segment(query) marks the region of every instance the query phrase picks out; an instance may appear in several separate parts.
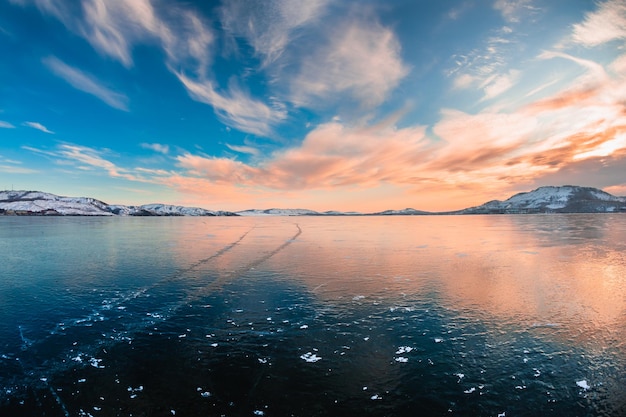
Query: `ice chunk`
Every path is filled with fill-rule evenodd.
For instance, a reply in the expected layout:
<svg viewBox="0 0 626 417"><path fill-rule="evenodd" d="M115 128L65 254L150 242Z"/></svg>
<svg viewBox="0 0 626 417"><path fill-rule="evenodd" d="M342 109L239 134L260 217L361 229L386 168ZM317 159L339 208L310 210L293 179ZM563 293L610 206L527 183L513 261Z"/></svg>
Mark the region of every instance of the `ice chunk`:
<svg viewBox="0 0 626 417"><path fill-rule="evenodd" d="M401 346L401 348L400 346L396 352L396 354L400 354L412 352L413 348L409 346Z"/></svg>
<svg viewBox="0 0 626 417"><path fill-rule="evenodd" d="M383 397L377 394L374 395L369 398L372 400L381 400L382 398Z"/></svg>
<svg viewBox="0 0 626 417"><path fill-rule="evenodd" d="M434 339L435 343L439 343L443 342L443 339L441 338L436 338Z"/></svg>
<svg viewBox="0 0 626 417"><path fill-rule="evenodd" d="M259 416L263 416L265 414L264 411L260 410L254 410L253 413L254 415Z"/></svg>
<svg viewBox="0 0 626 417"><path fill-rule="evenodd" d="M473 393L474 391L475 393L476 388L474 387L472 387L466 390L464 390L464 393L469 394Z"/></svg>
<svg viewBox="0 0 626 417"><path fill-rule="evenodd" d="M322 359L322 358L311 352L308 352L304 354L299 357L307 362L313 363L318 361Z"/></svg>
<svg viewBox="0 0 626 417"><path fill-rule="evenodd" d="M404 357L396 357L395 360L397 362L404 363L408 362L408 358Z"/></svg>
<svg viewBox="0 0 626 417"><path fill-rule="evenodd" d="M104 366L100 365L100 362L102 362L102 359L92 358L89 361L89 362L92 367L98 368L100 369L105 368Z"/></svg>
<svg viewBox="0 0 626 417"><path fill-rule="evenodd" d="M576 382L576 385L584 390L587 390L591 388L588 384L586 380L581 380Z"/></svg>

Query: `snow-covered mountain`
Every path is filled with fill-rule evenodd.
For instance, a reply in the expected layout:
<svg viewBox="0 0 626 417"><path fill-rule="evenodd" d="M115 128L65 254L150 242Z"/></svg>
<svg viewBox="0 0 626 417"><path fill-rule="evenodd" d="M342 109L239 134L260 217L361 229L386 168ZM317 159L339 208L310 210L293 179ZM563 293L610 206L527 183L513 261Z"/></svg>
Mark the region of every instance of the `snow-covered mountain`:
<svg viewBox="0 0 626 417"><path fill-rule="evenodd" d="M110 205L94 198L80 197L64 197L37 191L0 191L0 214L33 215L121 216L314 216L377 215L417 215L440 214L493 214L500 213L507 214L530 213L573 213L626 212L626 197L617 197L596 188L565 185L557 187L553 186L541 187L532 191L517 194L503 201L494 200L481 205L453 212L435 213L421 211L410 208L399 210L389 210L368 214L333 211L319 212L306 209L268 209L264 210L254 209L236 212L214 211L199 208L160 204L151 204L136 206Z"/></svg>
<svg viewBox="0 0 626 417"><path fill-rule="evenodd" d="M108 205L101 201L92 198L78 197L63 197L48 193L35 191L2 191L0 194L0 212L20 214L64 215L99 216L114 215L108 209Z"/></svg>
<svg viewBox="0 0 626 417"><path fill-rule="evenodd" d="M78 197L63 197L48 193L35 191L0 191L0 214L35 215L67 215L90 216L112 216L116 215L125 216L226 216L235 214L223 211L212 211L198 208L159 204L150 204L138 206L110 205L92 198Z"/></svg>
<svg viewBox="0 0 626 417"><path fill-rule="evenodd" d="M312 210L304 209L279 209L273 208L264 210L256 209L252 209L241 211L236 212L237 215L242 216L316 216L324 214Z"/></svg>
<svg viewBox="0 0 626 417"><path fill-rule="evenodd" d="M417 210L412 208L404 208L406 209L398 210L386 210L381 212L375 213L372 214L376 215L423 215L432 214L432 213L424 211Z"/></svg>
<svg viewBox="0 0 626 417"><path fill-rule="evenodd" d="M503 213L507 214L526 213L585 213L608 212L626 212L626 197L617 197L596 188L565 185L567 186L551 186L541 187L532 191L517 194L504 201L494 200L478 206L465 209L455 213L466 214L484 214Z"/></svg>
<svg viewBox="0 0 626 417"><path fill-rule="evenodd" d="M208 210L200 208L161 204L145 204L147 205L135 206L113 205L109 205L109 209L113 214L131 216L232 216L236 214L225 211L218 211Z"/></svg>

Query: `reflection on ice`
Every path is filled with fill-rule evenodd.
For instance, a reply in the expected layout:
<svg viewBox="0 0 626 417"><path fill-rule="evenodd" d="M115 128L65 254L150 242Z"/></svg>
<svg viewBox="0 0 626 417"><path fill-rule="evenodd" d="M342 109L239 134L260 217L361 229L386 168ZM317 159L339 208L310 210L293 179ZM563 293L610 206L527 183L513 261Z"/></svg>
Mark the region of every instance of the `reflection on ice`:
<svg viewBox="0 0 626 417"><path fill-rule="evenodd" d="M625 410L621 389L626 381L626 354L622 341L626 339L626 223L621 216L501 216L357 218L298 218L298 225L288 218L219 219L201 224L188 219L133 220L134 236L118 223L98 223L90 245L100 249L98 255L73 260L52 238L40 252L48 260L51 251L72 266L49 271L46 262L34 263L22 282L30 283L27 291L1 280L0 345L0 414L19 415L28 407L36 414L57 416L98 414L245 415L360 415L365 406L370 415L414 415L417 406L425 415L518 415L531 410L546 414L609 415ZM140 247L145 240L152 250Z"/></svg>

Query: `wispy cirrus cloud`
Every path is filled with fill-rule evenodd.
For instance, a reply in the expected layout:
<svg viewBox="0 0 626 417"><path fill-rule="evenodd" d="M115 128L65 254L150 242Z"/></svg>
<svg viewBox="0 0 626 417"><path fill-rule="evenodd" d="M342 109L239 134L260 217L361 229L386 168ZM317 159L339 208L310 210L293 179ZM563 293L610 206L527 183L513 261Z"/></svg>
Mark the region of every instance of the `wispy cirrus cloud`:
<svg viewBox="0 0 626 417"><path fill-rule="evenodd" d="M155 174L155 170L147 170L151 175L147 175L138 168L131 168L123 167L110 160L110 150L102 150L90 147L67 143L61 143L53 149L44 149L28 146L22 146L23 149L46 157L68 170L72 167L81 171L100 171L112 178L123 179L131 181L150 183L154 182L151 177Z"/></svg>
<svg viewBox="0 0 626 417"><path fill-rule="evenodd" d="M255 54L260 58L262 68L274 63L283 55L285 50L298 36L298 30L316 22L327 11L328 0L313 0L309 1L303 0L294 1L286 0L272 0L261 3L252 3L242 0L226 1L220 8L220 20L225 31L232 37L243 37L254 50Z"/></svg>
<svg viewBox="0 0 626 417"><path fill-rule="evenodd" d="M166 155L169 153L170 149L168 145L161 144L157 143L141 143L140 146L145 149L149 149L162 154Z"/></svg>
<svg viewBox="0 0 626 417"><path fill-rule="evenodd" d="M0 128L12 129L16 127L12 124L8 122L0 120Z"/></svg>
<svg viewBox="0 0 626 417"><path fill-rule="evenodd" d="M132 47L137 43L151 37L157 36L160 29L159 22L155 14L153 6L149 0L141 0L108 2L101 0L85 0L83 4L84 20L76 24L80 33L90 42L95 49L118 60L127 67L132 66Z"/></svg>
<svg viewBox="0 0 626 417"><path fill-rule="evenodd" d="M607 0L599 3L597 10L586 14L584 20L580 23L574 25L571 40L576 43L581 44L587 47L592 47L615 40L626 40L626 4L621 0Z"/></svg>
<svg viewBox="0 0 626 417"><path fill-rule="evenodd" d="M133 66L132 51L139 44L156 44L162 48L166 56L165 66L180 80L192 99L211 105L224 123L250 133L270 135L273 124L284 119L283 111L252 97L234 84L222 90L212 76L210 68L214 51L213 46L215 37L209 25L195 11L180 5L164 5L158 10L151 0L124 0L109 2L98 0L86 0L81 3L82 9L78 11L64 3L51 0L22 0L19 4L34 4L44 13L55 16L71 30L83 37L100 53L112 57L128 68ZM94 77L68 65L53 56L43 61L56 74L78 89L93 95L115 108L128 111L128 98L124 95L111 90ZM291 10L287 4L285 10Z"/></svg>
<svg viewBox="0 0 626 417"><path fill-rule="evenodd" d="M338 93L347 93L367 107L372 107L383 102L389 94L409 72L409 67L402 61L400 44L392 31L375 21L352 20L329 32L326 42L306 56L300 61L297 73L290 81L290 101L301 106L315 106L314 101L319 99L335 101Z"/></svg>
<svg viewBox="0 0 626 417"><path fill-rule="evenodd" d="M243 131L259 135L269 135L272 130L272 125L284 119L284 115L244 91L235 84L230 84L227 89L221 89L211 75L210 66L212 60L214 37L212 30L196 13L187 9L174 7L168 10L169 14L167 19L160 16L150 1L142 0L135 2L93 3L93 7L86 8L86 17L94 29L87 35L98 50L117 58L128 67L132 64L131 51L133 45L140 42L155 41L160 44L167 56L166 66L175 75L185 88L192 99L210 105L222 122Z"/></svg>
<svg viewBox="0 0 626 417"><path fill-rule="evenodd" d="M518 70L511 70L506 73L491 77L484 81L481 85L483 89L484 93L483 101L494 98L506 92L516 84L522 72Z"/></svg>
<svg viewBox="0 0 626 417"><path fill-rule="evenodd" d="M3 172L9 174L35 174L40 172L40 171L33 169L20 166L0 164L0 172Z"/></svg>
<svg viewBox="0 0 626 417"><path fill-rule="evenodd" d="M272 126L288 117L286 111L280 108L273 108L261 101L253 98L233 83L226 92L218 92L211 80L195 80L182 73L175 73L193 99L208 104L212 105L218 117L226 123L240 130L259 135L270 135Z"/></svg>
<svg viewBox="0 0 626 417"><path fill-rule="evenodd" d="M445 74L452 79L452 88L456 90L472 89L480 91L483 95L480 101L490 100L504 93L517 84L522 74L521 70L509 67L517 44L516 35L509 26L504 26L492 32L481 45L465 53L459 53L452 56L453 65Z"/></svg>
<svg viewBox="0 0 626 417"><path fill-rule="evenodd" d="M37 122L28 121L23 123L23 125L40 131L46 133L50 134L54 134L54 132L50 130L46 127L40 123L38 122Z"/></svg>
<svg viewBox="0 0 626 417"><path fill-rule="evenodd" d="M225 145L231 150L235 152L247 154L255 156L259 156L260 154L260 150L256 148L249 146L240 146L228 144Z"/></svg>
<svg viewBox="0 0 626 417"><path fill-rule="evenodd" d="M56 75L61 78L73 87L77 89L93 96L99 99L108 105L119 110L129 111L128 104L129 100L126 95L114 91L105 86L102 82L95 77L67 64L52 55L43 59L43 63Z"/></svg>
<svg viewBox="0 0 626 417"><path fill-rule="evenodd" d="M506 21L512 23L517 23L521 21L523 17L527 16L528 14L536 11L538 9L533 4L533 0L496 0L493 5L494 9L498 10Z"/></svg>

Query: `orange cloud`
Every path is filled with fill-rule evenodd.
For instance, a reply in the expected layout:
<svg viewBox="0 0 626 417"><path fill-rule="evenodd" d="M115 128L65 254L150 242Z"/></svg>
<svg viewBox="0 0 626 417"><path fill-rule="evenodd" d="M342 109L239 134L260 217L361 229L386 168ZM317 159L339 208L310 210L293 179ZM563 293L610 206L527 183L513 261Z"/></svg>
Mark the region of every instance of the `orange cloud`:
<svg viewBox="0 0 626 417"><path fill-rule="evenodd" d="M423 126L397 127L397 117L369 126L349 126L337 121L321 124L307 134L299 145L273 152L265 157L256 154L253 164L234 159L196 155L187 152L174 158L178 169L168 171L121 167L106 159L98 152L88 148L66 145L50 155L107 172L112 177L164 185L178 191L184 200L177 202L211 208L238 210L253 207L302 207L320 210L373 211L411 206L418 209L438 211L457 209L508 196L510 192L534 185L572 183L584 185L607 186L620 191L626 184L622 179L626 161L626 80L621 72L623 57L619 57L610 66L614 69L612 76L596 64L562 54L544 53L543 58L556 57L565 58L585 68L586 72L569 87L552 95L510 111L487 109L474 115L450 108L443 110L439 121L430 127ZM583 172L593 173L594 183L589 183Z"/></svg>
<svg viewBox="0 0 626 417"><path fill-rule="evenodd" d="M308 202L315 208L370 211L386 208L411 206L427 210L450 210L481 203L489 199L506 197L508 192L523 184L534 184L585 160L601 165L601 157L626 158L626 114L623 103L624 81L619 77L612 78L592 64L583 62L588 72L579 80L582 87L566 89L552 96L540 99L515 111L506 112L486 111L474 115L451 109L443 110L441 119L432 128L433 135L423 126L399 128L391 121L368 127L350 127L337 122L322 124L308 134L300 145L274 153L254 166L234 159L205 157L187 154L178 157L178 162L183 171L179 176L197 178L189 183L201 180L203 192L233 201L265 202L270 206ZM384 194L385 199L375 197Z"/></svg>

